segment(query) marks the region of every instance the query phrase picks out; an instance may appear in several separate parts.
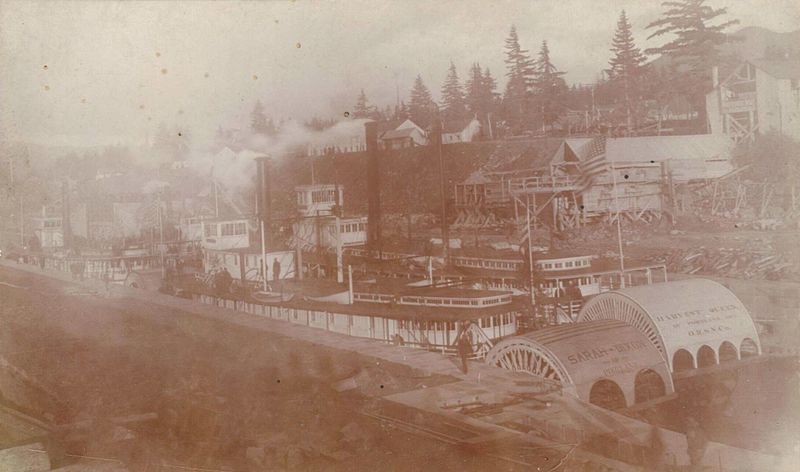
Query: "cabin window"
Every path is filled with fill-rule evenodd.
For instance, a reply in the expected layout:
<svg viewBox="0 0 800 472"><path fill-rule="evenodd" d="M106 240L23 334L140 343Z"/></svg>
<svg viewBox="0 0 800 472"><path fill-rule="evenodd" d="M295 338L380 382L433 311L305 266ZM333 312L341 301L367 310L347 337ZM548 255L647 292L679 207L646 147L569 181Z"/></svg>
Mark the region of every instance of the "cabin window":
<svg viewBox="0 0 800 472"><path fill-rule="evenodd" d="M206 224L204 227L204 235L207 237L215 237L217 234L217 225L215 224Z"/></svg>
<svg viewBox="0 0 800 472"><path fill-rule="evenodd" d="M221 225L221 236L232 236L243 235L247 233L246 224L247 223L241 222L237 223L225 223Z"/></svg>

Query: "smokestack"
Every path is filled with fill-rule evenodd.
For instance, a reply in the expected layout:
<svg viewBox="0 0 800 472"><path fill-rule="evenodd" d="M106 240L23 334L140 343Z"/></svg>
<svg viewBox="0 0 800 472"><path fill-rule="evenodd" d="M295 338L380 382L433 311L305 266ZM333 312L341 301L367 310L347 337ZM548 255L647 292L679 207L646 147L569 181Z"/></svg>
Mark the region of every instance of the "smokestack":
<svg viewBox="0 0 800 472"><path fill-rule="evenodd" d="M259 228L263 228L263 233L262 240L267 248L271 241L270 221L271 215L271 193L270 184L272 163L270 157L265 156L256 158L257 172L257 215Z"/></svg>
<svg viewBox="0 0 800 472"><path fill-rule="evenodd" d="M380 176L377 122L371 121L365 123L366 148L368 161L367 166L368 217L367 236L367 244L370 249L376 249L380 251L381 229L380 186Z"/></svg>

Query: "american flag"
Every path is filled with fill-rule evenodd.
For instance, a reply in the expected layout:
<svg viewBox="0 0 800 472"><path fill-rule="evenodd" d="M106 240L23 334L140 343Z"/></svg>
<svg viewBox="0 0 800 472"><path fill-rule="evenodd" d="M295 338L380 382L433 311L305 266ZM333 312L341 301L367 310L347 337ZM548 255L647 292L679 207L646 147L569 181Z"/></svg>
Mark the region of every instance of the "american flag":
<svg viewBox="0 0 800 472"><path fill-rule="evenodd" d="M595 176L605 170L607 166L605 150L606 146L605 137L595 137L588 145L588 149L581 154L585 154L578 165L581 175L577 182L577 186L581 192L590 186Z"/></svg>

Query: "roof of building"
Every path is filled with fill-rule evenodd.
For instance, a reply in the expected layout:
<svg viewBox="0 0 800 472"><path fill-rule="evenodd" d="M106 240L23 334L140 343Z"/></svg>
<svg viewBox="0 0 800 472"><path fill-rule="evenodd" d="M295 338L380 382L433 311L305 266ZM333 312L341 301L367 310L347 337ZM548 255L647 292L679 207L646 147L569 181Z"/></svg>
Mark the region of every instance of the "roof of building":
<svg viewBox="0 0 800 472"><path fill-rule="evenodd" d="M671 376L666 364L658 351L640 331L624 322L616 320L601 320L582 323L574 323L546 328L503 340L493 347L487 356L487 363L503 366L508 359L521 351L539 358L539 375L559 381L565 388L585 401L589 402L591 389L597 381L607 379L616 382L622 390L629 406L634 403L636 375L645 370L651 370L657 373L664 382L666 393L674 391Z"/></svg>
<svg viewBox="0 0 800 472"><path fill-rule="evenodd" d="M442 123L442 133L460 133L472 123L476 118L466 118L468 119L452 120L447 120Z"/></svg>
<svg viewBox="0 0 800 472"><path fill-rule="evenodd" d="M371 316L390 319L404 320L449 322L473 320L513 312L518 312L522 310L525 302L521 300L515 300L508 304L472 308L470 309L412 305L392 304L361 302L356 302L352 304L342 304L309 300L297 298L283 304L294 308L364 316Z"/></svg>
<svg viewBox="0 0 800 472"><path fill-rule="evenodd" d="M481 169L482 172L502 172L535 169L546 170L549 166L563 140L559 138L543 138L533 139L527 138L525 139L510 139L499 142Z"/></svg>
<svg viewBox="0 0 800 472"><path fill-rule="evenodd" d="M377 121L377 128L379 136L387 131L397 129L397 127L406 121L405 119L397 119L399 120Z"/></svg>
<svg viewBox="0 0 800 472"><path fill-rule="evenodd" d="M746 338L761 346L755 325L746 307L731 291L719 283L707 279L695 278L633 287L599 294L588 301L579 313L579 321L603 319L617 319L628 322L644 333L662 354L671 367L674 354L683 348L695 357L701 347L707 345L717 353L723 342L728 341L735 345L737 351Z"/></svg>
<svg viewBox="0 0 800 472"><path fill-rule="evenodd" d="M796 59L751 59L749 62L759 69L778 79L800 79L800 62Z"/></svg>
<svg viewBox="0 0 800 472"><path fill-rule="evenodd" d="M273 306L281 306L298 309L334 313L376 317L401 320L430 321L448 322L472 320L513 312L520 312L527 302L519 297L512 299L511 303L507 304L488 306L481 306L469 309L432 306L406 305L387 303L356 302L352 304L344 304L333 302L313 300L305 297L319 297L341 292L331 292L323 289L319 294L312 294L307 291L305 296L297 294L289 301L281 303L258 300L249 296L244 298L250 303ZM214 290L204 285L193 283L184 287L189 293L203 294L211 296L219 296ZM241 295L231 294L225 298L242 300Z"/></svg>
<svg viewBox="0 0 800 472"><path fill-rule="evenodd" d="M411 127L410 128L396 129L387 131L380 136L380 138L385 140L390 139L396 139L407 138L412 137L413 134L419 131L415 128Z"/></svg>
<svg viewBox="0 0 800 472"><path fill-rule="evenodd" d="M234 248L221 249L207 248L203 250L212 253L221 253L236 254L260 256L262 253L260 247L254 247ZM294 250L284 245L272 245L271 247L267 248L266 253L268 257L276 253L292 252ZM242 238L248 237L246 235L236 235Z"/></svg>
<svg viewBox="0 0 800 472"><path fill-rule="evenodd" d="M657 163L669 160L728 160L734 143L728 137L721 135L686 135L684 136L658 136L607 138L605 144L606 160L612 162L626 162Z"/></svg>

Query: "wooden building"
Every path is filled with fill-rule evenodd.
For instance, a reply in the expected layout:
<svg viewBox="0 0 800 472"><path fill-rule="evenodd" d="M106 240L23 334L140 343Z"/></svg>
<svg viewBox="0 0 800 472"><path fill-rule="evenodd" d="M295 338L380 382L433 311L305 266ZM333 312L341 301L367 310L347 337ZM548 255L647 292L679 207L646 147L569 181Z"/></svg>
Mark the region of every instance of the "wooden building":
<svg viewBox="0 0 800 472"><path fill-rule="evenodd" d="M752 59L736 65L732 70L722 71L722 77L719 69L715 69L713 76L715 83L714 89L706 95L706 106L711 133L729 136L736 142L753 140L758 133L776 132L800 141L800 66L796 59Z"/></svg>

